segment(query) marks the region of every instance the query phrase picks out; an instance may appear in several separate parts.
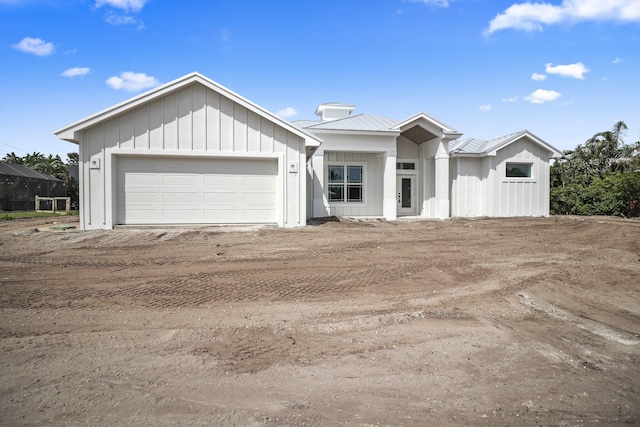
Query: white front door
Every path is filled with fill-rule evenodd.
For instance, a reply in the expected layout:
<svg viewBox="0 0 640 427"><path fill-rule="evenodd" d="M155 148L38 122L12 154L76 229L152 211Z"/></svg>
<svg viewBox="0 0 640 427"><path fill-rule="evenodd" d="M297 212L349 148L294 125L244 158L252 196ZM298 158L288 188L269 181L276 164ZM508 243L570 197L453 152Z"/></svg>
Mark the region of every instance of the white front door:
<svg viewBox="0 0 640 427"><path fill-rule="evenodd" d="M408 215L416 213L416 199L415 176L409 175L401 175L397 177L397 182L396 186L397 192L397 215Z"/></svg>

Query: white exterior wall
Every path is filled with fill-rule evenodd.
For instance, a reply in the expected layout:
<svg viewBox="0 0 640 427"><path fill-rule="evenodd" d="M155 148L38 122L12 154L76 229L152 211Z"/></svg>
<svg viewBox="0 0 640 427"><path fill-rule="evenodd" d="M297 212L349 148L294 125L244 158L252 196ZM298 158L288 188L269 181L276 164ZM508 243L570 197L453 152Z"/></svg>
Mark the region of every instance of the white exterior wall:
<svg viewBox="0 0 640 427"><path fill-rule="evenodd" d="M326 132L327 133L315 132L323 141L321 148L315 152L312 160L313 164L313 217L338 216L384 216L388 219L395 219L395 190L396 134L384 135L350 134ZM328 163L363 163L365 167L364 202L351 204L343 203L328 203L326 174Z"/></svg>
<svg viewBox="0 0 640 427"><path fill-rule="evenodd" d="M401 135L397 139L397 158L405 160L418 160L420 155L419 152L419 146L407 138Z"/></svg>
<svg viewBox="0 0 640 427"><path fill-rule="evenodd" d="M485 169L489 171L487 179L487 215L494 217L533 216L549 216L549 167L550 153L545 149L525 138L523 138L499 150L496 156L484 159ZM521 162L532 163L532 178L507 178L505 170L506 162Z"/></svg>
<svg viewBox="0 0 640 427"><path fill-rule="evenodd" d="M116 198L114 192L116 185L116 164L118 155L255 158L277 158L279 180L278 225L286 227L303 226L306 222L306 173L305 140L299 136L201 84L195 83L156 99L82 131L79 143L80 154L81 206L81 224L84 229L112 228L116 215ZM298 173L287 172L292 163L297 164Z"/></svg>
<svg viewBox="0 0 640 427"><path fill-rule="evenodd" d="M324 152L324 162L325 166L337 163L344 164L363 164L365 169L364 188L364 203L342 203L338 204L332 203L329 207L329 216L383 216L383 156L373 153L335 152ZM328 188L325 175L325 188Z"/></svg>
<svg viewBox="0 0 640 427"><path fill-rule="evenodd" d="M475 217L486 216L486 172L483 166L483 158L455 157L451 159L451 180L452 184L451 193L451 204L452 216L457 217Z"/></svg>

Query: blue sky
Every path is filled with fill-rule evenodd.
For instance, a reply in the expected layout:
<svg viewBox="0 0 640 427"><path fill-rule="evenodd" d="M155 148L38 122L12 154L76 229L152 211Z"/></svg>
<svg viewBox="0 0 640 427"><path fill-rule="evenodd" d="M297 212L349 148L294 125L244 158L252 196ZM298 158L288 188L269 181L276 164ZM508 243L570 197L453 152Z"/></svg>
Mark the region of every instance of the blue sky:
<svg viewBox="0 0 640 427"><path fill-rule="evenodd" d="M356 112L380 115L400 120L422 111L463 132L465 137L491 139L525 128L561 150L573 148L598 132L610 129L615 121L624 120L628 126L627 143L640 140L640 0L550 0L543 2L488 0L325 0L321 2L224 0L0 0L0 158L8 152L58 154L63 158L78 146L57 139L52 132L56 129L195 70L288 120L313 119L317 104L337 101L356 105Z"/></svg>

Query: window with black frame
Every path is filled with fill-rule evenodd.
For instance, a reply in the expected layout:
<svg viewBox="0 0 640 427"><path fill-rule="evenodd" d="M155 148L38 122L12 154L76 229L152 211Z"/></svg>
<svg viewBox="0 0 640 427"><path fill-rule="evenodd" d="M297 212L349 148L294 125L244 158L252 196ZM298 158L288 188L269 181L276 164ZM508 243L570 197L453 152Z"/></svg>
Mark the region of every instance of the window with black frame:
<svg viewBox="0 0 640 427"><path fill-rule="evenodd" d="M532 163L506 163L506 178L532 178Z"/></svg>
<svg viewBox="0 0 640 427"><path fill-rule="evenodd" d="M329 202L338 203L363 203L364 187L363 165L328 165L328 198Z"/></svg>

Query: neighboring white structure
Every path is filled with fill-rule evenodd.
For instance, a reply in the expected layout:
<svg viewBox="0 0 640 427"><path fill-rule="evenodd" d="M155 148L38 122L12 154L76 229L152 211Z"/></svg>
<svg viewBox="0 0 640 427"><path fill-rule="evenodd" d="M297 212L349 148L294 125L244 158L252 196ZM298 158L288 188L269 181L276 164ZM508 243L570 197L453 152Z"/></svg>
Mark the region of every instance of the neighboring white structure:
<svg viewBox="0 0 640 427"><path fill-rule="evenodd" d="M391 221L403 215L443 219L454 216L547 216L549 207L549 161L562 153L529 132L523 131L490 141L472 139L459 141L461 133L422 112L400 122L367 114L353 115L354 105L335 103L321 104L316 112L320 120L287 122L198 73L193 73L55 131L59 138L79 144L80 152L80 196L81 226L85 229L110 228L119 224L224 224L271 223L284 227L304 226L308 217L341 216L383 217Z"/></svg>
<svg viewBox="0 0 640 427"><path fill-rule="evenodd" d="M306 222L306 183L305 166L307 158L322 142L242 97L197 73L193 73L55 131L59 138L78 144L80 157L80 216L82 229L107 229L119 224L252 223L273 223L283 227L305 226Z"/></svg>

